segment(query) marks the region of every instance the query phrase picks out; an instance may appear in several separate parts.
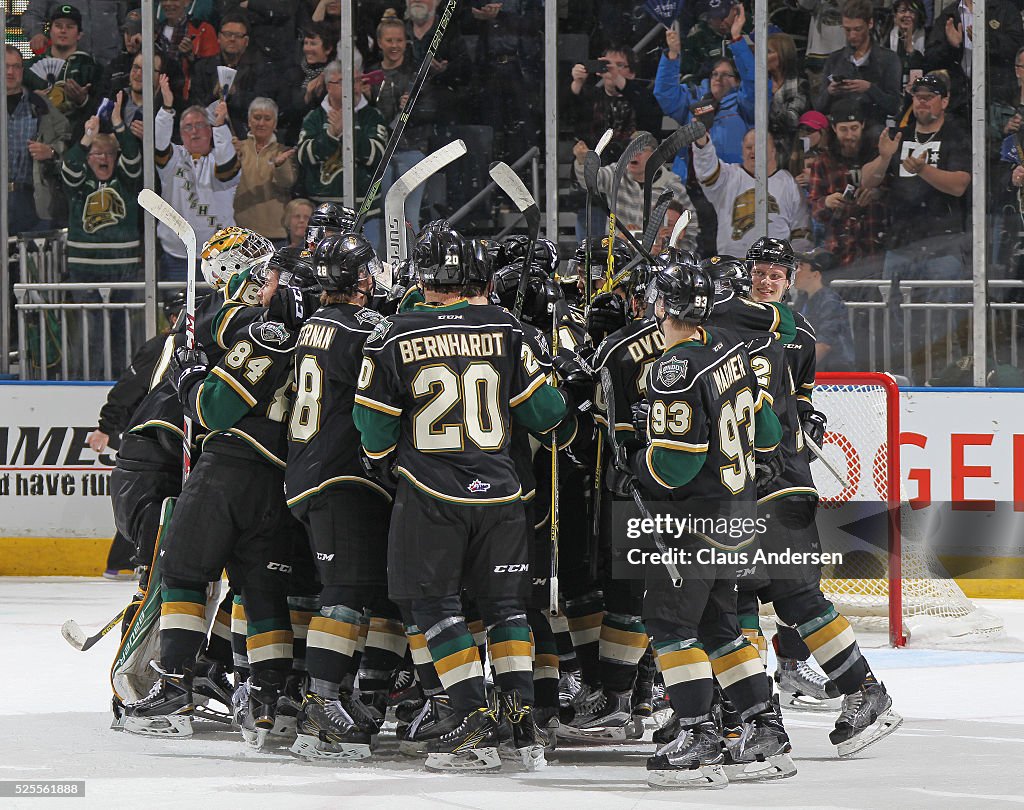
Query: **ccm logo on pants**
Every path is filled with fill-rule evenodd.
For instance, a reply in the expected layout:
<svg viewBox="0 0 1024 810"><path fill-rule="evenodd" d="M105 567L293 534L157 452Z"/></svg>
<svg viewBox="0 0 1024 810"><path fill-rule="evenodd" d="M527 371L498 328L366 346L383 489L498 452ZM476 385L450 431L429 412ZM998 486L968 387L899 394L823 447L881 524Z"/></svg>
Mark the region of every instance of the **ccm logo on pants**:
<svg viewBox="0 0 1024 810"><path fill-rule="evenodd" d="M499 565L494 567L494 573L512 573L529 572L529 564L509 564L507 565Z"/></svg>

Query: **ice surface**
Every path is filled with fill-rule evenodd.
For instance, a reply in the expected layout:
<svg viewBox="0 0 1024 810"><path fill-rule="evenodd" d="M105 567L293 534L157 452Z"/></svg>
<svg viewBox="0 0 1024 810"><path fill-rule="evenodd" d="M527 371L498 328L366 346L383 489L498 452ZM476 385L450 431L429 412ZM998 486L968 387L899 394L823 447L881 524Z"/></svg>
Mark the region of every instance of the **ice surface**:
<svg viewBox="0 0 1024 810"><path fill-rule="evenodd" d="M109 730L107 671L115 650L116 630L87 652L76 651L59 635L62 622L74 617L89 634L97 630L126 603L133 585L96 579L44 579L0 578L0 649L4 657L0 693L0 779L85 779L85 799L0 799L0 807L37 807L59 801L75 808L244 808L251 810L322 808L445 808L588 809L686 806L856 808L1000 807L1024 804L1024 653L1018 640L1024 637L1024 602L990 600L983 605L1006 618L1008 637L987 650L865 649L877 675L885 682L906 722L901 730L853 759L839 761L826 737L835 719L831 715L789 711L786 716L799 772L794 778L773 784L732 785L719 792L654 791L646 787L644 761L652 751L650 743L564 749L546 770L535 773L437 775L422 771L419 761L400 756L392 742L383 742L383 754L371 764L315 765L295 760L284 748L258 753L245 748L239 735L214 724L196 723L196 738L178 741L140 738Z"/></svg>

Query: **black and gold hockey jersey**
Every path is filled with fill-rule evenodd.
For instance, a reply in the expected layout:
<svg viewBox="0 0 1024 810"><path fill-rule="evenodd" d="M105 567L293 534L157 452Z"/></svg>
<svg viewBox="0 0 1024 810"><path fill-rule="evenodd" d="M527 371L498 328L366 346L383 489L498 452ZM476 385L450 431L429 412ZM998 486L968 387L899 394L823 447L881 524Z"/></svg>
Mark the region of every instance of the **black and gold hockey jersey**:
<svg viewBox="0 0 1024 810"><path fill-rule="evenodd" d="M359 455L360 435L351 419L364 342L382 317L377 311L352 304L333 304L319 309L300 329L294 357L295 394L288 429L288 463L284 480L288 505L292 506L329 487L344 483L358 483L386 494L380 485L366 477Z"/></svg>
<svg viewBox="0 0 1024 810"><path fill-rule="evenodd" d="M475 504L509 503L520 498L521 488L509 450L512 415L533 432L545 434L559 424L565 414L565 400L546 381L545 370L524 338L521 326L507 311L492 305L471 305L464 299L446 306L417 304L412 310L381 320L366 342L353 415L367 455L381 459L397 449L396 472L425 493L448 502Z"/></svg>
<svg viewBox="0 0 1024 810"><path fill-rule="evenodd" d="M665 348L664 337L653 316L631 322L621 329L606 337L598 346L593 363L596 370L608 368L611 374L613 391L615 396L616 436L621 444L631 447L635 431L632 421L632 406L647 398L649 372ZM598 385L594 418L603 427L607 429L607 406L602 389Z"/></svg>
<svg viewBox="0 0 1024 810"><path fill-rule="evenodd" d="M522 497L524 501L530 500L536 495L537 477L534 470L533 447L531 443L529 430L521 424L514 421L512 425L510 452L522 489ZM520 322L524 343L531 349L544 375L549 376L552 370L549 345L546 338L538 329L530 324Z"/></svg>
<svg viewBox="0 0 1024 810"><path fill-rule="evenodd" d="M769 333L784 344L792 343L796 335L796 328L792 310L786 304L769 302L756 302L738 295L732 289L716 290L714 307L708 325L736 332L743 336L747 333Z"/></svg>

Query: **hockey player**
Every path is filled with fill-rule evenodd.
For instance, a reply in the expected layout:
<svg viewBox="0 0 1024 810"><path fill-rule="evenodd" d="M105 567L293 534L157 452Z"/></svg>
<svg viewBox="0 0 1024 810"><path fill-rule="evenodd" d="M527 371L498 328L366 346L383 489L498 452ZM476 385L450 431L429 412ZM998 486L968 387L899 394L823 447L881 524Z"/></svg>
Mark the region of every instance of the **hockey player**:
<svg viewBox="0 0 1024 810"><path fill-rule="evenodd" d="M310 682L298 720L294 753L309 759L352 760L369 757L371 740L377 731L353 696L358 642L371 614L381 623L397 625L390 634L404 640L402 625L393 606L386 601L386 553L392 494L366 475L358 455L359 435L351 418L364 341L383 316L365 307L372 294L376 256L370 243L358 234L340 234L320 239L312 259L322 289L321 306L300 330L295 357L296 394L289 424L289 449L285 485L289 508L306 525L323 588L319 612L310 622L306 651Z"/></svg>
<svg viewBox="0 0 1024 810"><path fill-rule="evenodd" d="M847 621L824 596L820 586L821 566L809 564L797 566L766 566L767 584L756 591L761 602L771 602L781 623L795 628L836 689L844 696L842 710L830 737L840 756L849 756L896 730L903 719L891 710L892 700L872 672ZM817 500L802 431L803 423L808 423L807 433L820 440L824 434L825 416L807 407L797 415L796 387L791 384L792 406L782 457L784 462L783 474L759 494L759 505L770 504L769 531L762 542L775 545L773 550L820 551L820 543L815 522ZM757 301L780 302L789 290L797 260L786 241L764 238L751 247L747 257L752 267L752 297ZM757 606L755 601L743 611L756 623ZM780 669L779 680L793 681L785 669ZM823 684L824 698L834 697ZM803 377L804 391L809 382Z"/></svg>
<svg viewBox="0 0 1024 810"><path fill-rule="evenodd" d="M565 399L549 385L516 320L502 309L486 305L470 306L467 298L482 296L484 287L471 279L476 263L472 247L455 231L435 231L417 242L414 259L427 301L406 313L382 320L366 342L353 415L365 451L383 479L398 478L388 549L389 596L395 601L410 601L412 614L423 635L455 712L436 725L427 746L428 769L492 769L500 766L497 750L498 715L487 705L481 661L463 616L459 593L465 586L474 597L488 630L491 657L501 695L500 704L523 759L539 765L544 758L530 710L533 702L531 647L525 609L530 580L526 529L519 484L509 452L509 430L512 417L542 435L555 428L567 413Z"/></svg>
<svg viewBox="0 0 1024 810"><path fill-rule="evenodd" d="M651 289L655 316L665 338L666 350L652 368L648 381L648 446L616 458L613 487L623 493L637 481L651 497L678 503L685 511L713 508L717 516L740 516L754 507L755 452L759 460L773 453L782 433L777 420L763 398L743 343L728 331L702 327L712 308L711 280L698 266L671 265L658 271ZM708 540L684 534L680 546L694 554L682 587L676 589L662 570L648 572L643 614L678 722L678 735L648 760L648 781L653 786L722 788L729 783L722 765L735 762L741 774L750 766L760 775L787 776L794 774L788 737L771 701L769 685L755 649L741 634L736 616L735 566L697 554ZM741 737L727 751L712 716L712 672L747 725ZM713 538L722 546L726 537Z"/></svg>
<svg viewBox="0 0 1024 810"><path fill-rule="evenodd" d="M213 367L202 349L177 348L167 372L185 410L207 431L202 454L183 489L160 553L163 568L159 680L146 698L126 707L125 730L145 735L190 736L195 662L206 635L204 613L207 583L219 581L224 569L243 596L248 623L247 650L251 673L247 710L242 713L242 732L248 742L258 748L274 724L278 700L292 664L292 632L287 601L293 533L283 494L288 406L287 395L292 384L292 353L297 333L278 321L260 320L237 332L220 361ZM278 288L278 271L264 263L250 268L250 275L260 285L260 303L269 307Z"/></svg>

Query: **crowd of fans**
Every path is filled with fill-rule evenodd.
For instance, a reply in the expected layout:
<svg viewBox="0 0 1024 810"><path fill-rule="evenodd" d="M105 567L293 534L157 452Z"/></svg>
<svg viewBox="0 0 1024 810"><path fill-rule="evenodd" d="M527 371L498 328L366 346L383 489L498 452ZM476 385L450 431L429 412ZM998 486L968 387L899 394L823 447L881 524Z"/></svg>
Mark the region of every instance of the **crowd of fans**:
<svg viewBox="0 0 1024 810"><path fill-rule="evenodd" d="M769 90L769 235L790 238L798 249L815 252L816 281L796 284L802 297L838 279L967 279L970 271L970 196L969 95L974 33L973 0L898 0L884 7L867 0L792 0L772 6L767 46ZM295 241L314 204L343 196L342 65L336 60L343 3L337 0L164 0L156 5L156 157L162 193L192 221L201 240L219 227L237 223L260 231L282 244ZM701 120L710 141L684 149L657 175L657 189L674 191L673 215L693 213L683 242L700 253L743 254L754 233L754 53L750 8L725 0L684 3L678 23L637 52L633 48L653 22L633 0L560 3L560 42L586 42L586 51L559 56L561 158L568 163L593 147L606 128L614 132L602 162L610 166L639 130L663 138L670 126ZM138 225L129 197L138 186L138 145L147 123L142 110L141 15L131 0L30 0L21 22L34 59L9 44L5 55L9 118L8 222L11 233L67 226L73 279L141 278L141 241L123 232ZM383 186L454 136L468 139L470 154L411 197L411 226L452 212L483 187L491 159L513 160L543 140L543 0L459 3ZM354 4L356 40L354 139L357 199L361 202L446 4L437 0L363 0ZM987 0L990 211L1014 208L1024 177L1019 146L1024 98L1024 28L1017 0ZM602 232L606 214L599 203L587 228L578 165L563 181L577 189L562 206L579 211L578 235ZM1009 267L1018 218L995 218L993 257ZM161 280L181 279L184 267L181 245L161 233ZM624 221L640 226L635 210L643 175L642 155L626 183ZM381 246L379 199L370 212L366 234ZM864 345L858 345L834 365L864 365ZM879 293L877 287L842 288L846 300ZM954 289L929 290L929 301L956 301ZM105 261L113 243L118 262Z"/></svg>

